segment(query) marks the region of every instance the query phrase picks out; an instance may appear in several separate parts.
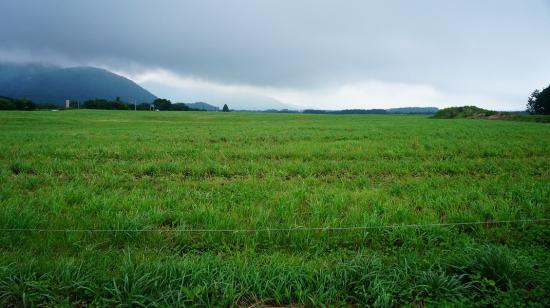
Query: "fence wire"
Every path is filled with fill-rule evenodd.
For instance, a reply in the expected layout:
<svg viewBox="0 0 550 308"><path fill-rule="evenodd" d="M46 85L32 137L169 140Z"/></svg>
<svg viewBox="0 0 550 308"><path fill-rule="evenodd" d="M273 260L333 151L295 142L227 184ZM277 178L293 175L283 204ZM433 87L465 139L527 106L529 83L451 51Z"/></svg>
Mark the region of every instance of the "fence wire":
<svg viewBox="0 0 550 308"><path fill-rule="evenodd" d="M0 228L0 232L27 232L50 233L74 233L78 232L83 233L138 233L153 232L164 233L168 232L175 233L234 233L287 232L322 231L336 231L359 230L382 229L413 228L442 227L448 227L470 225L496 225L494 224L544 223L549 222L550 219L542 219L501 220L489 221L460 222L440 223L414 224L396 224L372 226L355 226L333 227L295 227L273 228L243 229L151 229L65 229L31 228Z"/></svg>

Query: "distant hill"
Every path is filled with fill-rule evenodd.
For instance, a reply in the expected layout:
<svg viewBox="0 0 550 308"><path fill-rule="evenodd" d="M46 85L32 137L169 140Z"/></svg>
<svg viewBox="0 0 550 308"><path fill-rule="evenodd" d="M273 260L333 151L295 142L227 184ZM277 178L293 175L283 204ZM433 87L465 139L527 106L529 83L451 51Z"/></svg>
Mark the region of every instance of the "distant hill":
<svg viewBox="0 0 550 308"><path fill-rule="evenodd" d="M434 114L440 110L436 107L403 107L399 108L394 108L386 109L386 112L392 114Z"/></svg>
<svg viewBox="0 0 550 308"><path fill-rule="evenodd" d="M435 113L433 117L436 118L447 118L445 119L454 118L484 118L496 115L498 112L480 108L475 106L464 106L460 107L453 107L442 109Z"/></svg>
<svg viewBox="0 0 550 308"><path fill-rule="evenodd" d="M520 112L502 112L483 109L475 106L463 106L461 107L453 107L442 109L432 116L433 118L442 119L476 119L499 120L520 121L533 122L550 123L550 115L534 115L526 114L524 111Z"/></svg>
<svg viewBox="0 0 550 308"><path fill-rule="evenodd" d="M203 102L196 102L194 103L185 103L187 106L193 109L203 110L210 111L219 111L220 108L216 106L211 105Z"/></svg>
<svg viewBox="0 0 550 308"><path fill-rule="evenodd" d="M437 112L439 108L433 107L402 107L404 108L380 109L356 109L334 110L321 110L309 109L303 110L303 113L316 114L433 114Z"/></svg>
<svg viewBox="0 0 550 308"><path fill-rule="evenodd" d="M382 109L356 109L334 110L322 110L310 109L306 109L302 112L308 114L386 114L386 110Z"/></svg>
<svg viewBox="0 0 550 308"><path fill-rule="evenodd" d="M100 99L115 100L118 96L121 101L129 102L134 100L139 103L148 103L153 101L156 97L152 94L129 79L113 73L107 70L91 67L78 67L66 68L37 64L0 64L0 95L15 98L26 98L39 103L51 103L59 105L63 104L66 99L82 101L96 98Z"/></svg>

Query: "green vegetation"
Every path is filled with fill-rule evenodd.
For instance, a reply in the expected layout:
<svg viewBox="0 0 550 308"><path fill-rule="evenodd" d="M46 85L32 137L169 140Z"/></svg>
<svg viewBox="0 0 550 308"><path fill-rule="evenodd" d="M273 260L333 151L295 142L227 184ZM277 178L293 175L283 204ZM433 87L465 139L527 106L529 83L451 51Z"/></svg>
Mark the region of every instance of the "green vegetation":
<svg viewBox="0 0 550 308"><path fill-rule="evenodd" d="M499 113L493 117L489 117L489 119L505 120L512 121L537 122L544 123L550 123L550 116L548 115L529 114L513 113Z"/></svg>
<svg viewBox="0 0 550 308"><path fill-rule="evenodd" d="M37 106L31 101L27 99L14 99L0 96L0 110L22 110L26 111L35 110Z"/></svg>
<svg viewBox="0 0 550 308"><path fill-rule="evenodd" d="M473 119L507 120L514 121L539 122L550 123L550 116L544 115L532 115L509 112L500 112L488 110L472 106L464 106L462 107L453 107L442 109L433 115L433 118L442 119L468 118Z"/></svg>
<svg viewBox="0 0 550 308"><path fill-rule="evenodd" d="M149 111L153 108L164 111L197 111L197 110L190 108L184 103L177 103L173 104L170 100L166 99L162 99L156 98L152 104L146 103L141 103L136 105L132 104L125 103L118 100L114 101L110 101L103 99L98 99L85 101L81 108L88 109L118 110L145 110Z"/></svg>
<svg viewBox="0 0 550 308"><path fill-rule="evenodd" d="M0 228L159 230L150 232L66 232L0 231L0 306L250 306L255 305L400 306L550 306L550 222L494 223L501 220L550 219L550 126L536 123L463 119L436 121L425 116L272 114L262 113L151 112L71 110L60 112L0 112ZM395 224L453 223L482 220L479 225L434 226L419 228L377 228L361 230L320 230L237 232L171 232L188 229L243 229L369 226L378 227Z"/></svg>
<svg viewBox="0 0 550 308"><path fill-rule="evenodd" d="M133 104L122 102L117 96L117 99L113 101L102 99L85 100L82 104L76 101L70 101L70 108L77 109L90 109L113 110L142 110L150 111L152 107L157 110L168 111L202 111L200 110L191 108L183 103L177 103L173 104L169 99L155 99L152 104L147 103ZM31 111L37 109L65 109L52 104L37 104L27 99L16 99L0 96L0 110L18 110Z"/></svg>
<svg viewBox="0 0 550 308"><path fill-rule="evenodd" d="M83 103L81 107L85 109L93 109L116 110L123 110L138 109L137 106L132 105L119 101L120 100L111 101L104 99L95 99L93 100L88 100ZM138 105L140 110L150 110L150 104L142 103ZM80 108L77 102L71 102L70 108Z"/></svg>
<svg viewBox="0 0 550 308"><path fill-rule="evenodd" d="M537 90L533 91L529 98L528 97L527 111L532 114L545 115L550 115L550 85L541 91L537 89Z"/></svg>
<svg viewBox="0 0 550 308"><path fill-rule="evenodd" d="M477 106L464 106L462 107L453 107L442 109L435 113L434 118L484 118L498 114L496 111L492 111L476 107Z"/></svg>

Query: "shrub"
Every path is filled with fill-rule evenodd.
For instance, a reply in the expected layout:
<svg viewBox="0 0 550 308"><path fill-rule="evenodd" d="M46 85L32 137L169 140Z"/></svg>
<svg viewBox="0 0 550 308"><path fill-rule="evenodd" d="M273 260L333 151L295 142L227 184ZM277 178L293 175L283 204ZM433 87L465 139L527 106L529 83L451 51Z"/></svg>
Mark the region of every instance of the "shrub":
<svg viewBox="0 0 550 308"><path fill-rule="evenodd" d="M473 106L463 106L461 107L452 107L439 110L438 112L434 114L433 118L482 118L497 114L497 112L484 109Z"/></svg>
<svg viewBox="0 0 550 308"><path fill-rule="evenodd" d="M27 99L13 99L5 97L0 97L0 110L32 110L36 109L36 105L31 101Z"/></svg>

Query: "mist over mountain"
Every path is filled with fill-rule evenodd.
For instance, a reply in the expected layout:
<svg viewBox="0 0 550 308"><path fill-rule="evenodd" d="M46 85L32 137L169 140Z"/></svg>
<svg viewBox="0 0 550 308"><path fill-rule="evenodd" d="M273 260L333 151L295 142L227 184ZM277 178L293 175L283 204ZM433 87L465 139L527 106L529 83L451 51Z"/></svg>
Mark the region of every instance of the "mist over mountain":
<svg viewBox="0 0 550 308"><path fill-rule="evenodd" d="M399 108L394 108L386 109L386 112L392 114L432 114L436 113L439 109L436 107L401 107Z"/></svg>
<svg viewBox="0 0 550 308"><path fill-rule="evenodd" d="M194 109L209 111L219 111L220 108L204 102L197 102L193 103L186 103L187 106Z"/></svg>
<svg viewBox="0 0 550 308"><path fill-rule="evenodd" d="M122 101L128 102L149 103L157 97L129 79L113 73L107 70L93 67L77 67L63 68L49 65L37 64L14 64L0 63L0 96L4 96L16 98L27 98L35 102L44 103L63 104L66 99L82 101L93 99L103 99L114 100L118 98Z"/></svg>

